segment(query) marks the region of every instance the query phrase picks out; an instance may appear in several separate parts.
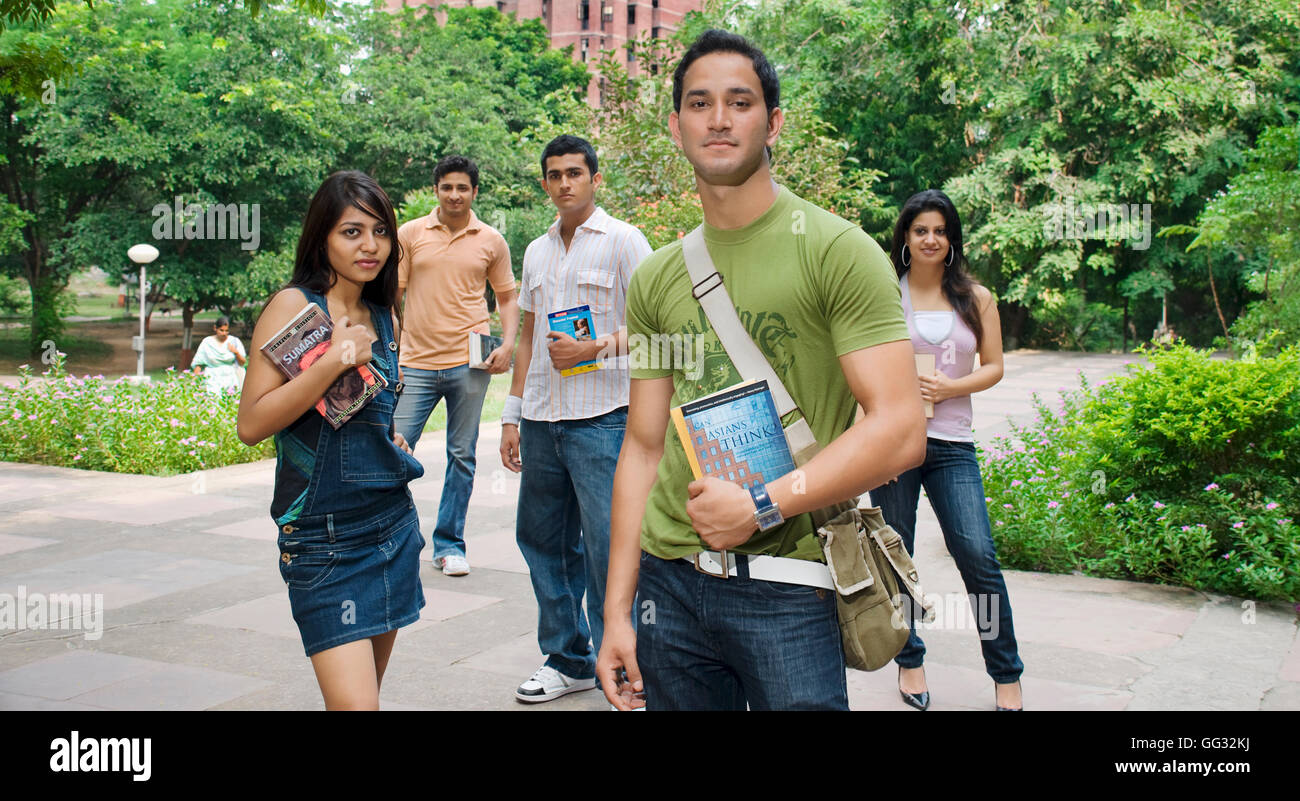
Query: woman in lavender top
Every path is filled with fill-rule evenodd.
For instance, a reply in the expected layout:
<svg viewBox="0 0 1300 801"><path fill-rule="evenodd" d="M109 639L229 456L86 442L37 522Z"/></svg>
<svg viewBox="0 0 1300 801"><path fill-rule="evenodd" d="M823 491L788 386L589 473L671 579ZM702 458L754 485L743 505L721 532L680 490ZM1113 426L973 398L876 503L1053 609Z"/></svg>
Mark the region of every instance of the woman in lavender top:
<svg viewBox="0 0 1300 801"><path fill-rule="evenodd" d="M1019 679L1022 668L1012 624L1011 607L991 536L984 491L975 454L970 394L993 387L1004 375L999 315L989 290L975 282L965 268L960 220L951 200L939 190L927 190L908 198L894 230L891 258L899 275L903 307L919 364L933 357L934 372L919 376L922 398L934 411L927 423L927 455L924 464L871 491L871 502L882 509L886 521L900 533L910 554L914 551L915 522L920 490L924 487L972 603L987 671L995 683L995 709L1016 711L1023 707ZM923 666L925 647L914 627L906 644L895 660L899 667L899 689L905 703L918 709L927 709L930 699ZM973 368L977 353L981 367Z"/></svg>

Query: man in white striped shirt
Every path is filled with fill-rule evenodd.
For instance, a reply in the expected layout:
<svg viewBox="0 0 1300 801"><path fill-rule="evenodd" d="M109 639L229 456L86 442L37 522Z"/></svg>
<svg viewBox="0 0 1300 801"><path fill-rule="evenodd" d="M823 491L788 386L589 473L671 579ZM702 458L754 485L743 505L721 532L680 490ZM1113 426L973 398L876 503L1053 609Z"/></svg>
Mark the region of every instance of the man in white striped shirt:
<svg viewBox="0 0 1300 801"><path fill-rule="evenodd" d="M652 249L639 229L613 218L595 205L594 194L601 180L594 148L580 137L561 135L548 144L542 154L543 185L559 213L559 219L526 249L519 306L525 311L511 388L503 413L500 454L507 469L523 473L517 511L517 541L529 568L539 608L538 641L547 662L516 690L517 700L534 704L595 686L595 660L601 643L613 479L625 427L630 379L626 353L625 300L633 270ZM590 339L580 340L548 328L549 313L589 306L594 330ZM565 376L560 371L594 359L602 368Z"/></svg>

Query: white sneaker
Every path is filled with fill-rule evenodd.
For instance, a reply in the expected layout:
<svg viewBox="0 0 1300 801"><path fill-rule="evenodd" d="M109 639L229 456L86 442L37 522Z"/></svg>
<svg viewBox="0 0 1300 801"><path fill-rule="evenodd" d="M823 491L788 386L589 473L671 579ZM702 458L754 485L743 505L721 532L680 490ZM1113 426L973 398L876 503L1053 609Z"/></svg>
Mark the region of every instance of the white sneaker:
<svg viewBox="0 0 1300 801"><path fill-rule="evenodd" d="M440 562L443 574L449 576L462 576L467 575L470 571L470 567L466 558L458 555L449 555L449 556L437 558L434 562L436 568Z"/></svg>
<svg viewBox="0 0 1300 801"><path fill-rule="evenodd" d="M546 665L540 668L516 690L516 698L520 701L528 703L538 703L548 701L570 693L593 689L595 685L595 678L579 679L571 678Z"/></svg>

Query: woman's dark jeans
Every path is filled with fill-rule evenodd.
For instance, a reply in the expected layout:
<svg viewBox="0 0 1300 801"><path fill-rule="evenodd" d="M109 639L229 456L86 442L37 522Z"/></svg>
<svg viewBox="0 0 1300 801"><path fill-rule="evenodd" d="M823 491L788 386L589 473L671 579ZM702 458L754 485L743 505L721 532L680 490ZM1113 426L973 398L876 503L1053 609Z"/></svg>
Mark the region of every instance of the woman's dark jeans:
<svg viewBox="0 0 1300 801"><path fill-rule="evenodd" d="M924 487L942 530L947 548L957 566L973 605L983 604L983 609L974 608L987 672L996 683L1015 683L1023 670L1013 629L1011 608L991 534L984 490L973 443L928 438L925 463L901 475L896 480L870 491L871 504L881 508L886 522L900 534L909 553L914 553L916 515L920 489ZM900 667L917 668L923 664L925 647L913 623L912 631L906 644L895 660Z"/></svg>

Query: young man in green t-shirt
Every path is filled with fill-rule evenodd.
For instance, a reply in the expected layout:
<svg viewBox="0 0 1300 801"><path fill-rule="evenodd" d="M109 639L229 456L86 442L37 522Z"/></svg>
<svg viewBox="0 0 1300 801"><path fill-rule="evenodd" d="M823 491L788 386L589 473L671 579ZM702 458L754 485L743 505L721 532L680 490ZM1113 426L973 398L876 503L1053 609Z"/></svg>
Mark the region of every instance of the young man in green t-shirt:
<svg viewBox="0 0 1300 801"><path fill-rule="evenodd" d="M783 125L777 76L761 52L735 34L712 30L697 38L674 72L674 111L668 119L672 136L694 168L703 211L706 247L744 326L792 395L824 450L796 472L765 484L766 497L717 478L694 480L684 451L669 423L670 408L742 381L694 296L679 241L648 256L631 279L627 304L632 375L628 423L614 483L604 639L596 669L602 687L615 707L663 709L847 709L847 691L834 594L825 568L807 584L821 556L808 513L859 495L924 461L926 425L896 276L884 252L857 227L795 196L771 180L770 149ZM690 340L680 351L701 355L690 364L661 364L652 345L674 335ZM867 414L854 424L857 403ZM713 576L698 567L718 565Z"/></svg>

